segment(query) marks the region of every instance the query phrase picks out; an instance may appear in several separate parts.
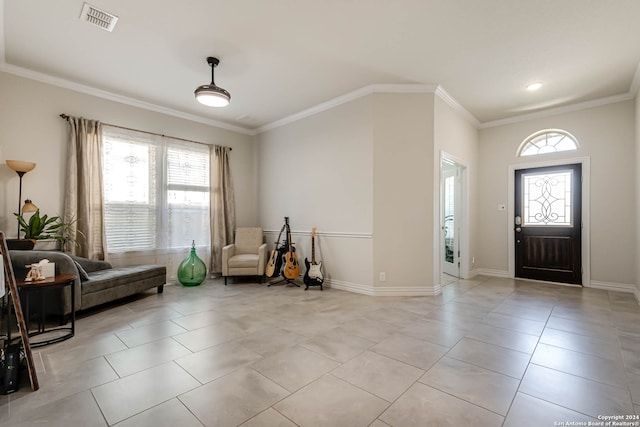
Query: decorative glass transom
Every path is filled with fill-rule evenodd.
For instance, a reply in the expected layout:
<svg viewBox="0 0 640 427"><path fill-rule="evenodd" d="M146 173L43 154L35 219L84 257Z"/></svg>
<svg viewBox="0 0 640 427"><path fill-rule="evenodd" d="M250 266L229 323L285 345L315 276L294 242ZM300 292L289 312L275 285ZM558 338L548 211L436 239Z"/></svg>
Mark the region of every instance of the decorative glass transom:
<svg viewBox="0 0 640 427"><path fill-rule="evenodd" d="M526 174L522 175L523 195L523 226L572 226L572 208L571 204L572 196L572 171L560 171L550 173Z"/></svg>
<svg viewBox="0 0 640 427"><path fill-rule="evenodd" d="M573 150L577 150L579 146L575 138L568 133L560 130L548 130L536 133L527 138L522 144L519 152L519 156L527 156Z"/></svg>

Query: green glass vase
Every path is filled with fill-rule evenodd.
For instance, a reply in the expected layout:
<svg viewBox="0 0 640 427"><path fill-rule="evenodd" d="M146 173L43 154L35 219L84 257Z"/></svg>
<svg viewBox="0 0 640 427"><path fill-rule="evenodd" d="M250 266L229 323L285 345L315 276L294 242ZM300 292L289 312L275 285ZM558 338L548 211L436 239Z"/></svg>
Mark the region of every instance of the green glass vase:
<svg viewBox="0 0 640 427"><path fill-rule="evenodd" d="M178 268L177 276L180 283L185 286L198 286L206 279L206 264L197 256L195 248L195 241L194 241L189 255L183 260Z"/></svg>

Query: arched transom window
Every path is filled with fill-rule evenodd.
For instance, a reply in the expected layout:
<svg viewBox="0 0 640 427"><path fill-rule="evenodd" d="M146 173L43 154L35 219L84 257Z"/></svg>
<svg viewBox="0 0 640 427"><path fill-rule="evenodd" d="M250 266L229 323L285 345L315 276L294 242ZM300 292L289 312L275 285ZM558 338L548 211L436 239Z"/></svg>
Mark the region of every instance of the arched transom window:
<svg viewBox="0 0 640 427"><path fill-rule="evenodd" d="M528 156L565 151L576 150L579 148L578 142L572 135L565 131L553 129L555 130L546 130L535 133L524 140L519 149L518 156Z"/></svg>

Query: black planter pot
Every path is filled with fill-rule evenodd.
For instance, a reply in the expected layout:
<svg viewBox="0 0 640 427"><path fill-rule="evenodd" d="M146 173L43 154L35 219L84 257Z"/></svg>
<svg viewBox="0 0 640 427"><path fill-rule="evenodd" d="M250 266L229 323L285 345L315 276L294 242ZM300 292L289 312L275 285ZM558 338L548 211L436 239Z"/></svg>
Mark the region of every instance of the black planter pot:
<svg viewBox="0 0 640 427"><path fill-rule="evenodd" d="M31 240L27 239L6 239L7 247L10 250L31 250L34 248L35 242Z"/></svg>

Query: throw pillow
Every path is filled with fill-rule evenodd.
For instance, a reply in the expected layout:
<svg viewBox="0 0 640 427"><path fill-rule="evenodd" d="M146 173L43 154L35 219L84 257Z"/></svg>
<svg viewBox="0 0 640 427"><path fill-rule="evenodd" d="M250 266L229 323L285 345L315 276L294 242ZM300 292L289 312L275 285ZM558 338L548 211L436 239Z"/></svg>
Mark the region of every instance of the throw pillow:
<svg viewBox="0 0 640 427"><path fill-rule="evenodd" d="M74 262L78 270L80 277L81 281L89 280L89 276L88 274L82 266L75 260L74 261Z"/></svg>

